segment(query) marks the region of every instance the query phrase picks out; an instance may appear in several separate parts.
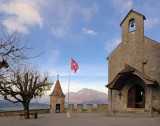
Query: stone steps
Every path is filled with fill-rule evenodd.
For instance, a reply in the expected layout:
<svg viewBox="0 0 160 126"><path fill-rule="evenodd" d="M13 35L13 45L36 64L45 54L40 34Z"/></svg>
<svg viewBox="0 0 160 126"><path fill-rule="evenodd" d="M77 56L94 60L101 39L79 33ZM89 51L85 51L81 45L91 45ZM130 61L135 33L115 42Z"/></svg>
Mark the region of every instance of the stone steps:
<svg viewBox="0 0 160 126"><path fill-rule="evenodd" d="M143 108L129 108L128 107L127 112L140 113L138 112L142 113L140 112L145 112L145 109Z"/></svg>
<svg viewBox="0 0 160 126"><path fill-rule="evenodd" d="M144 112L140 111L136 112L135 111L133 112L129 111L131 112L118 112L114 113L113 117L114 116L121 117L128 117L141 118L146 118L151 117L149 112L145 112L144 110ZM158 116L158 113L157 112L153 112L152 115L152 117L154 117Z"/></svg>

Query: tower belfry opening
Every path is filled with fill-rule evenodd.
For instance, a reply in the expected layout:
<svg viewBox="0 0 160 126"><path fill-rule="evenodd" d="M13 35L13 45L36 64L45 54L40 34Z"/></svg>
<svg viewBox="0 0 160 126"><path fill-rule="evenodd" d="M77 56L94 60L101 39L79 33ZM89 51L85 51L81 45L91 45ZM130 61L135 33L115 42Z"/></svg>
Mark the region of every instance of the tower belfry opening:
<svg viewBox="0 0 160 126"><path fill-rule="evenodd" d="M131 31L135 31L136 30L135 19L133 18L129 20L129 29L130 33Z"/></svg>

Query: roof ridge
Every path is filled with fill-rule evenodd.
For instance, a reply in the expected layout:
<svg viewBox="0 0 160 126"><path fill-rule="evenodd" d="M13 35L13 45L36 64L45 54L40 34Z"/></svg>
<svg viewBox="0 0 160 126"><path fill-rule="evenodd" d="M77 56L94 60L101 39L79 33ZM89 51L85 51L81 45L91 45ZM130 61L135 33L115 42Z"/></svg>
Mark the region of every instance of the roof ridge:
<svg viewBox="0 0 160 126"><path fill-rule="evenodd" d="M49 95L52 96L65 97L65 95L63 93L59 80L57 80L57 81L54 88L52 93Z"/></svg>
<svg viewBox="0 0 160 126"><path fill-rule="evenodd" d="M143 19L146 20L145 16L142 14L137 12L132 9L131 9L125 17L120 24L120 27L124 21L131 12L133 12L139 15L143 16Z"/></svg>

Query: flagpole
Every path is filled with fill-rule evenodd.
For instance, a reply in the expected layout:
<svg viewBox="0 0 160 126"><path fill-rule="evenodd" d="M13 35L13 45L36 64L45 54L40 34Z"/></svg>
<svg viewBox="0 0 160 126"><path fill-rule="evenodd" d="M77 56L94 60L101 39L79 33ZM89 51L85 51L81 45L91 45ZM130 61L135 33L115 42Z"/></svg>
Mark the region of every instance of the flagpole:
<svg viewBox="0 0 160 126"><path fill-rule="evenodd" d="M68 106L69 104L69 93L70 81L70 75L71 63L71 58L70 56L69 65L69 78L68 91Z"/></svg>

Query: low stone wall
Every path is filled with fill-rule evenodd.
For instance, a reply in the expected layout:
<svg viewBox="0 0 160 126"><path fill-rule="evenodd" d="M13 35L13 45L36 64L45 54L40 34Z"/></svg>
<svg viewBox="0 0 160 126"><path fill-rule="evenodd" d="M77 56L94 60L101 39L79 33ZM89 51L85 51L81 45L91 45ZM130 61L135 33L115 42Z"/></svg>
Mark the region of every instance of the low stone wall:
<svg viewBox="0 0 160 126"><path fill-rule="evenodd" d="M67 109L66 107L63 112L64 113L66 113L69 108L71 110L75 113L107 113L108 111L108 104L97 104L97 108L96 106L94 109L93 104L88 104L86 105L86 109L82 108L85 106L82 104L77 104L77 106L75 109L74 104L69 104ZM0 112L0 117L4 117L5 115L5 117L14 116L20 116L18 115L23 114L24 111L22 110L18 110L16 111L6 111ZM37 112L39 114L50 113L50 109L38 109L34 110L30 110L30 113L33 113Z"/></svg>
<svg viewBox="0 0 160 126"><path fill-rule="evenodd" d="M86 105L86 109L83 108L83 104L77 104L77 108L74 108L74 104L70 104L67 106L69 107L64 109L64 113L66 113L68 109L71 110L76 113L107 113L108 111L108 104L97 104L97 108L96 106L94 109L93 104L88 104Z"/></svg>
<svg viewBox="0 0 160 126"><path fill-rule="evenodd" d="M6 111L0 112L0 117L4 117L5 115L5 117L14 116L18 116L23 113L25 112L22 110L18 110L16 111ZM35 110L30 110L30 113L34 113L37 112L39 114L49 113L50 111L50 109L37 109Z"/></svg>

